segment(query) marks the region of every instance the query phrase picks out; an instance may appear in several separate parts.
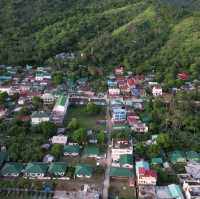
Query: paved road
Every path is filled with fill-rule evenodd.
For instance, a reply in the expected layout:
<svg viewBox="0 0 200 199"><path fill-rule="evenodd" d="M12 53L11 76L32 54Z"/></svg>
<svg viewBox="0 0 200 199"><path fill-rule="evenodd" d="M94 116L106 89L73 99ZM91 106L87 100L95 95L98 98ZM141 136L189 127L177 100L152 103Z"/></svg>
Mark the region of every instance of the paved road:
<svg viewBox="0 0 200 199"><path fill-rule="evenodd" d="M108 199L108 192L110 184L110 175L109 177L112 160L111 157L111 148L109 147L111 144L111 132L112 126L110 114L110 103L108 103L107 108L106 118L107 120L107 126L108 140L108 144L107 142L108 146L107 153L106 158L107 156L106 161L107 166L106 168L104 181L103 186L103 199Z"/></svg>

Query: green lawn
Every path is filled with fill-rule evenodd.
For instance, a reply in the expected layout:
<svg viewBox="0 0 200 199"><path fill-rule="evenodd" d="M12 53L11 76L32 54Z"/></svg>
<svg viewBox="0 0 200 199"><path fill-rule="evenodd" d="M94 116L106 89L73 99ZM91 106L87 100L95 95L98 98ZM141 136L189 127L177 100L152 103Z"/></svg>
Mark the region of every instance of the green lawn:
<svg viewBox="0 0 200 199"><path fill-rule="evenodd" d="M105 127L103 126L97 125L96 122L98 120L105 120L105 110L103 110L100 114L96 115L90 115L85 111L86 107L84 106L70 106L66 117L65 123L66 127L67 125L72 118L77 118L78 121L81 127L89 129L105 129Z"/></svg>

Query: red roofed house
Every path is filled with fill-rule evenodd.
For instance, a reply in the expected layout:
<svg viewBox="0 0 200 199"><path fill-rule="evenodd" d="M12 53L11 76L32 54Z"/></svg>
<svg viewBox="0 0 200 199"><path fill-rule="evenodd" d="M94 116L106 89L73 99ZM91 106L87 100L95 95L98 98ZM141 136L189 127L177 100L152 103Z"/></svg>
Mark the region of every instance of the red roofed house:
<svg viewBox="0 0 200 199"><path fill-rule="evenodd" d="M109 95L119 95L120 93L120 89L118 88L109 88L108 93L109 91Z"/></svg>
<svg viewBox="0 0 200 199"><path fill-rule="evenodd" d="M143 123L139 120L138 116L128 116L127 119L128 123L131 127L131 131L132 130L139 133L144 133L148 132L148 126L144 123Z"/></svg>
<svg viewBox="0 0 200 199"><path fill-rule="evenodd" d="M129 78L127 81L127 84L129 88L130 88L134 87L136 82L135 81L133 78Z"/></svg>
<svg viewBox="0 0 200 199"><path fill-rule="evenodd" d="M180 72L182 73L178 73L178 78L181 80L187 80L189 78L189 74L186 72Z"/></svg>
<svg viewBox="0 0 200 199"><path fill-rule="evenodd" d="M123 75L124 71L124 66L119 66L115 68L115 74L118 75Z"/></svg>
<svg viewBox="0 0 200 199"><path fill-rule="evenodd" d="M136 163L136 167L137 183L140 185L156 185L157 178L157 174L154 170L150 169L149 164L148 162L141 160L142 161L137 161Z"/></svg>
<svg viewBox="0 0 200 199"><path fill-rule="evenodd" d="M128 123L130 126L134 125L138 122L139 118L138 116L128 116L127 119Z"/></svg>

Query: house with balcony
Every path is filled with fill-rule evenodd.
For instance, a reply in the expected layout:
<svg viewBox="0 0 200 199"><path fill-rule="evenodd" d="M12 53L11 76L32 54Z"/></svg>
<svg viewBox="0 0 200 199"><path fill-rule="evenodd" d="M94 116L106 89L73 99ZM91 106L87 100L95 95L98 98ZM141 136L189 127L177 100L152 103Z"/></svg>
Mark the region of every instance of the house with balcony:
<svg viewBox="0 0 200 199"><path fill-rule="evenodd" d="M156 85L158 86L153 86L152 91L153 96L156 96L154 97L158 96L162 96L163 93L162 88L163 87Z"/></svg>
<svg viewBox="0 0 200 199"><path fill-rule="evenodd" d="M33 112L31 116L31 121L32 125L37 125L43 122L47 122L50 121L50 114L46 112L42 111L35 111L37 112Z"/></svg>
<svg viewBox="0 0 200 199"><path fill-rule="evenodd" d="M136 169L137 181L138 185L156 185L157 179L157 175L155 171L151 169L150 168L149 163L145 161L141 160L140 161L136 161L135 168Z"/></svg>
<svg viewBox="0 0 200 199"><path fill-rule="evenodd" d="M112 120L113 122L124 121L126 120L127 111L125 109L118 107L117 108L113 108L112 111Z"/></svg>
<svg viewBox="0 0 200 199"><path fill-rule="evenodd" d="M127 140L115 140L113 141L112 139L112 145L111 154L112 160L112 164L114 167L117 163L118 166L120 166L120 157L121 155L125 155L129 154L132 155L133 153L133 147L131 141ZM121 160L122 166L125 165L126 165L126 163L128 162L124 161L124 156Z"/></svg>
<svg viewBox="0 0 200 199"><path fill-rule="evenodd" d="M68 137L64 135L56 135L58 136L53 136L51 139L52 144L60 144L65 145L67 143Z"/></svg>

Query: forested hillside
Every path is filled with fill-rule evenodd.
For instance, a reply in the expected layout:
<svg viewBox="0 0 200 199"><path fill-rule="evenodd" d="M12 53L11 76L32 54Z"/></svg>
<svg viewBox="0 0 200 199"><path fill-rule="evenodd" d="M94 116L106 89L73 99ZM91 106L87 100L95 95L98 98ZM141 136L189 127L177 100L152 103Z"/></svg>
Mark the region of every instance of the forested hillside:
<svg viewBox="0 0 200 199"><path fill-rule="evenodd" d="M170 84L177 71L183 70L187 70L195 77L199 76L200 70L200 0L112 0L78 0L74 1L68 0L0 0L0 62L12 64L39 63L44 63L56 54L65 51L71 51L84 54L83 58L79 58L77 63L82 64L104 67L108 70L117 64L122 63L128 68L134 69L139 72L156 70L158 80L165 77L165 81Z"/></svg>

